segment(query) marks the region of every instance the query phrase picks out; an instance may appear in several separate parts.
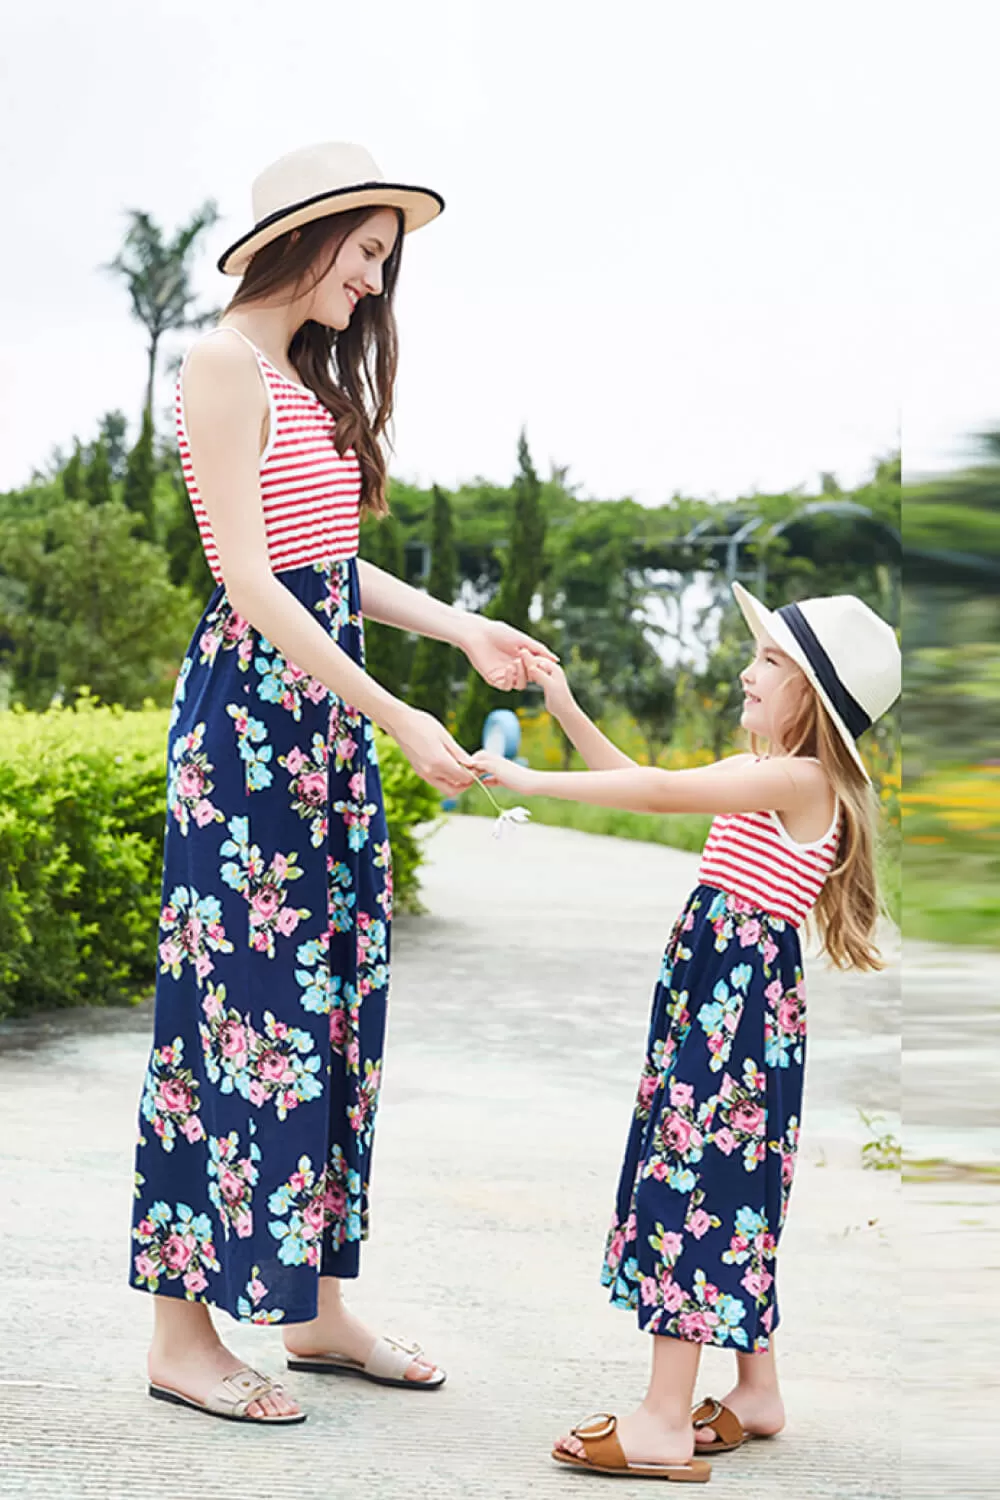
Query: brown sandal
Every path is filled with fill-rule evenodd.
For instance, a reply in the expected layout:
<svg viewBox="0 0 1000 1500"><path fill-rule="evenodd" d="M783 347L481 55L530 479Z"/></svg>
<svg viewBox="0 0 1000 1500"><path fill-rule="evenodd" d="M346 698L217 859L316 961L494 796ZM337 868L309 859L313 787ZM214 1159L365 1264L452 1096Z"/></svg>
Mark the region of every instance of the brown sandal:
<svg viewBox="0 0 1000 1500"><path fill-rule="evenodd" d="M580 1439L585 1448L586 1458L582 1459L554 1448L551 1456L559 1462L613 1477L639 1477L697 1483L707 1482L711 1474L711 1465L698 1458L685 1465L635 1465L629 1463L616 1436L617 1418L610 1414L599 1414L572 1428L572 1435Z"/></svg>
<svg viewBox="0 0 1000 1500"><path fill-rule="evenodd" d="M708 1396L692 1411L692 1425L696 1430L710 1428L717 1434L713 1442L698 1444L696 1451L715 1454L734 1451L751 1439L763 1440L771 1435L750 1433L745 1430L740 1420L732 1410L714 1398Z"/></svg>

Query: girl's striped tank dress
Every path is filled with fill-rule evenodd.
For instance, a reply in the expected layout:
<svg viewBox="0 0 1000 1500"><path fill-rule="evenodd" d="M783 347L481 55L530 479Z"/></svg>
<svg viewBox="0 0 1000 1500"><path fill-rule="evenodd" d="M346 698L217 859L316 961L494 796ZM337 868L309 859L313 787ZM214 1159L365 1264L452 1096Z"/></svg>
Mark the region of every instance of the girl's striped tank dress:
<svg viewBox="0 0 1000 1500"><path fill-rule="evenodd" d="M178 377L178 438L187 486L215 586L177 675L168 739L166 824L153 1043L140 1106L130 1284L154 1293L210 1303L249 1323L302 1322L316 1317L318 1275L357 1276L360 1240L367 1236L369 1167L382 1064L392 898L390 854L372 725L353 708L289 661L231 606L191 462ZM332 445L333 416L311 391L286 378L252 344L269 402L269 434L259 467L269 560L274 574L353 660L363 664L364 648L357 566L360 470L352 449L340 457Z"/></svg>
<svg viewBox="0 0 1000 1500"><path fill-rule="evenodd" d="M652 1333L749 1352L765 1351L779 1320L776 1286L776 1252L787 1209L799 1136L806 1028L804 983L798 929L808 916L837 857L840 805L824 838L805 846L792 840L777 815L767 811L715 817L703 852L696 885L670 935L654 994L646 1054L601 1272L614 1304L637 1311L639 1326Z"/></svg>

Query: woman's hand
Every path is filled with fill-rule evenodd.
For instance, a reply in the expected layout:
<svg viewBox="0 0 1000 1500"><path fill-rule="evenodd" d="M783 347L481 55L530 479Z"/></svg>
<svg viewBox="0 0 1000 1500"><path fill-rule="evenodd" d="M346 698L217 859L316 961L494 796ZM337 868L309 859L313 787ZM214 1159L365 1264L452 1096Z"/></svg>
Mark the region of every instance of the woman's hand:
<svg viewBox="0 0 1000 1500"><path fill-rule="evenodd" d="M471 758L457 743L443 725L429 713L403 705L402 712L386 727L418 775L436 789L446 795L457 794L472 784L474 777Z"/></svg>
<svg viewBox="0 0 1000 1500"><path fill-rule="evenodd" d="M469 759L469 763L486 784L503 786L519 795L534 795L540 790L538 783L539 773L505 758L480 749Z"/></svg>
<svg viewBox="0 0 1000 1500"><path fill-rule="evenodd" d="M458 643L477 672L492 686L503 691L521 690L526 686L527 676L521 652L525 650L541 659L555 663L558 659L547 647L513 626L478 615L469 615Z"/></svg>
<svg viewBox="0 0 1000 1500"><path fill-rule="evenodd" d="M559 722L576 704L564 672L558 662L539 656L525 648L521 648L520 654L528 681L540 685L543 690L546 709Z"/></svg>

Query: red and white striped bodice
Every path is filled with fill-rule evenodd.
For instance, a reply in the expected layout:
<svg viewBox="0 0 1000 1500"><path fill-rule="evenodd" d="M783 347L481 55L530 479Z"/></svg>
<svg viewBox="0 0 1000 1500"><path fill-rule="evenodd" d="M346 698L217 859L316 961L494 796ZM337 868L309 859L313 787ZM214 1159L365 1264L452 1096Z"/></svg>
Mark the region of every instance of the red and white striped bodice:
<svg viewBox="0 0 1000 1500"><path fill-rule="evenodd" d="M698 868L698 882L739 896L798 927L807 919L837 858L840 828L840 808L838 799L831 825L822 839L805 845L794 841L774 811L761 811L719 815L713 819Z"/></svg>
<svg viewBox="0 0 1000 1500"><path fill-rule="evenodd" d="M334 417L313 392L282 374L249 340L245 339L255 354L270 404L268 441L260 460L260 488L270 566L274 573L316 562L354 557L358 552L361 470L353 448L340 457L332 443ZM218 583L224 580L210 521L197 487L184 420L182 383L183 366L176 387L177 436L184 476L209 568Z"/></svg>

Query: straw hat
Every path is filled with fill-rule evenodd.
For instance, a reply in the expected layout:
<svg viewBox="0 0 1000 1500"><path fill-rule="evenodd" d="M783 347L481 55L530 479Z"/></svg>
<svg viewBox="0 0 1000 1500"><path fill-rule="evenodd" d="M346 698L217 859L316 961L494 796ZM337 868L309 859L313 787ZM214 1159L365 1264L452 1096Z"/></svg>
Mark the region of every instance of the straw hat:
<svg viewBox="0 0 1000 1500"><path fill-rule="evenodd" d="M266 167L252 183L253 227L234 242L218 260L218 269L227 275L242 275L254 253L286 232L326 216L365 206L399 208L404 216L404 233L422 227L444 209L444 199L431 189L386 182L377 164L364 147L343 143L325 143L293 151Z"/></svg>
<svg viewBox="0 0 1000 1500"><path fill-rule="evenodd" d="M755 638L767 637L796 662L811 683L867 781L869 776L856 745L856 739L890 708L901 692L901 657L893 628L856 596L841 595L808 599L771 611L735 581L731 588Z"/></svg>

